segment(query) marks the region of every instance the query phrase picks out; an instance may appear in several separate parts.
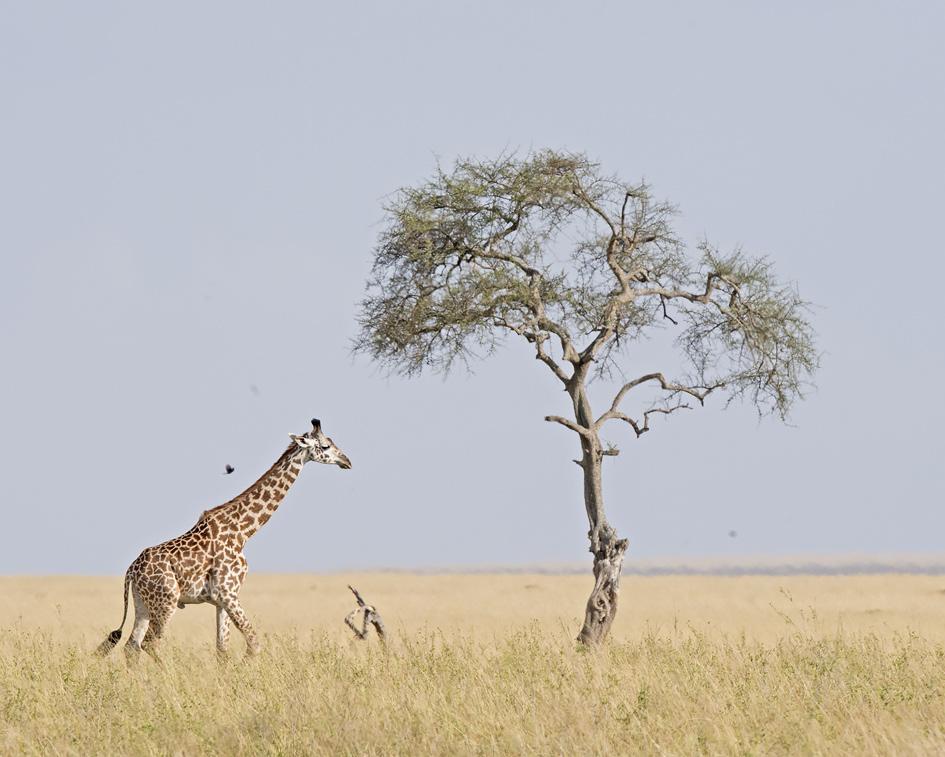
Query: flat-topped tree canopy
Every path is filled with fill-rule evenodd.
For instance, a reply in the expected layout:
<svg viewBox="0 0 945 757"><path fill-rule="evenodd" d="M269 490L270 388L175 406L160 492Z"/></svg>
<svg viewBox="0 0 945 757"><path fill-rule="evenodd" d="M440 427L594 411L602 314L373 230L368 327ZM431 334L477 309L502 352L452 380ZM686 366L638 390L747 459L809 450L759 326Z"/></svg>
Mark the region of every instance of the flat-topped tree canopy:
<svg viewBox="0 0 945 757"><path fill-rule="evenodd" d="M597 642L605 636L616 611L617 584L626 544L606 522L600 478L601 459L618 451L600 444L599 429L609 420L625 421L638 436L648 431L652 413L669 414L717 392L751 401L761 414L774 413L783 419L809 383L819 361L807 307L794 287L778 283L769 260L749 257L739 250L725 254L703 241L691 253L673 229L675 206L655 199L646 183L632 184L605 173L583 154L545 150L524 155L506 154L492 160L458 160L449 172L440 167L427 182L395 192L386 208L387 225L380 234L360 316L360 332L354 347L393 371L413 376L426 368L442 372L493 352L510 334L531 343L536 357L562 382L574 405L574 418L545 417L579 434L596 583L580 639ZM585 388L592 376L633 375L626 347L656 328L672 333L684 365L681 376L649 371L621 383L607 411L595 416ZM659 399L637 418L628 417L619 407L627 394L640 385L658 387Z"/></svg>
<svg viewBox="0 0 945 757"><path fill-rule="evenodd" d="M386 207L387 225L380 236L360 318L361 331L355 346L392 370L410 375L426 368L441 371L492 351L510 333L533 343L537 356L565 383L584 364L600 375L618 366L623 347L654 327L671 326L690 370L673 381L702 392L724 388L733 396L748 396L760 410L785 416L818 363L806 306L794 288L777 283L769 260L750 258L740 251L724 255L704 241L691 256L673 228L674 206L654 199L647 184L630 184L607 174L583 155L545 150L521 158L506 154L494 160L459 160L449 173L440 167L428 182L396 192Z"/></svg>

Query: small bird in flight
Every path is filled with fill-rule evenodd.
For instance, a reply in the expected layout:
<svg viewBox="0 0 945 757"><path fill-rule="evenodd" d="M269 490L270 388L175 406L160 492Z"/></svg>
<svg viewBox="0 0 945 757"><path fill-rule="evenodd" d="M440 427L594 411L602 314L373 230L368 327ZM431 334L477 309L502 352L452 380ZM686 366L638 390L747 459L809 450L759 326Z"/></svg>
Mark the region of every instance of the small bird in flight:
<svg viewBox="0 0 945 757"><path fill-rule="evenodd" d="M232 474L235 470L235 469L232 465L228 464L226 464L225 469L225 474L227 475Z"/></svg>

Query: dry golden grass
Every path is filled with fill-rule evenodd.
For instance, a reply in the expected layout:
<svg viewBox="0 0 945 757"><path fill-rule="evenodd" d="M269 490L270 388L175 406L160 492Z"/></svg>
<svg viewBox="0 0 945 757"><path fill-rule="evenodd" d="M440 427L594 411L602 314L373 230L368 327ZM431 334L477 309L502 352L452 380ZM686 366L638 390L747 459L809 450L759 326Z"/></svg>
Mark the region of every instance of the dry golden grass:
<svg viewBox="0 0 945 757"><path fill-rule="evenodd" d="M145 658L129 669L120 650L104 661L89 654L121 617L121 578L0 578L0 753L63 754L496 754L644 753L649 754L926 754L945 752L945 579L919 576L803 577L626 577L622 589L622 607L610 643L601 652L583 652L572 642L589 586L587 577L531 575L422 575L379 573L330 576L249 575L243 603L264 635L265 652L250 660L237 633L230 662L219 664L213 652L213 613L208 606L192 606L176 614L165 642L163 668ZM386 649L375 640L355 642L340 621L354 604L344 585L351 582L381 609L392 638Z"/></svg>

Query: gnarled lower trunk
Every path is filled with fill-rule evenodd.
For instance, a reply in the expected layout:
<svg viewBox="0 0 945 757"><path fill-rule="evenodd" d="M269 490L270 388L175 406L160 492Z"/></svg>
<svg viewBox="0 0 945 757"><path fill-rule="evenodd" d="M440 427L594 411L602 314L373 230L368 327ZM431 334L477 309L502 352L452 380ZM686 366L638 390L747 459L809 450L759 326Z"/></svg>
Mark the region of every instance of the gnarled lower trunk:
<svg viewBox="0 0 945 757"><path fill-rule="evenodd" d="M606 638L617 612L619 583L625 553L628 547L628 540L617 538L616 533L610 526L606 526L604 531L598 534L596 550L592 548L594 555L593 570L596 582L586 604L585 620L577 640L585 644L594 645L601 643Z"/></svg>

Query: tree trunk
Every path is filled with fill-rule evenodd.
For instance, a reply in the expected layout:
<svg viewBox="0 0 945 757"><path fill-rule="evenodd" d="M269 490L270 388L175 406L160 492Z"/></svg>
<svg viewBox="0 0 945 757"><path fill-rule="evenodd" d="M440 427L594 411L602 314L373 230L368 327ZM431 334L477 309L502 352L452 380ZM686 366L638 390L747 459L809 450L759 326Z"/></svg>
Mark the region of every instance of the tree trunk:
<svg viewBox="0 0 945 757"><path fill-rule="evenodd" d="M627 539L618 539L615 532L609 525L598 536L598 549L592 549L594 556L593 570L595 578L595 584L586 604L585 618L583 626L577 640L588 645L599 645L607 636L617 612L619 583L624 557L628 544Z"/></svg>
<svg viewBox="0 0 945 757"><path fill-rule="evenodd" d="M593 568L595 583L586 605L585 620L577 640L588 645L597 645L604 641L616 615L620 576L628 541L617 537L616 531L607 522L604 507L601 478L603 451L595 431L591 438L581 436L582 458L579 462L584 474L584 499L590 527L588 534L590 542L590 550L594 556ZM574 388L572 395L577 422L586 428L593 428L593 416L583 384Z"/></svg>

